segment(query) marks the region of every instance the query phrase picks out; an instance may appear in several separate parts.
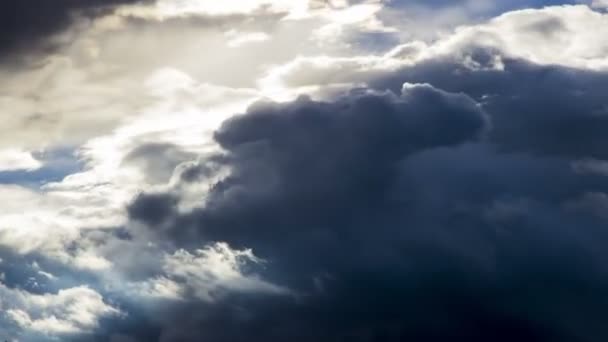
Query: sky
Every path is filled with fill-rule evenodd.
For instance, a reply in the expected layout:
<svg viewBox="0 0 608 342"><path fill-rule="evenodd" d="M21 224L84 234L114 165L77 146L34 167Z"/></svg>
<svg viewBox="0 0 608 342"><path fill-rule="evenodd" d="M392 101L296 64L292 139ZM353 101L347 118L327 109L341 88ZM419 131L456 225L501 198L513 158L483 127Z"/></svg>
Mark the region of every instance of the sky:
<svg viewBox="0 0 608 342"><path fill-rule="evenodd" d="M608 82L608 0L430 0L5 0L0 5L0 340L27 342L66 341L157 342L348 342L456 341L604 342L608 335Z"/></svg>

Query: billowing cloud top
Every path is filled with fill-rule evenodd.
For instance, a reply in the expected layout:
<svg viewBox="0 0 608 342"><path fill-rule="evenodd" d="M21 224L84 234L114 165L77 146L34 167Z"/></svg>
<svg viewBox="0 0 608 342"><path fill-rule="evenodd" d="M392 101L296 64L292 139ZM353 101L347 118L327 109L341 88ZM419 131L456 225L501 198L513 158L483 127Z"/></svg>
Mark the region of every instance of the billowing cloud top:
<svg viewBox="0 0 608 342"><path fill-rule="evenodd" d="M70 0L40 1L8 0L0 4L0 316L0 339L10 341L211 341L363 341L499 341L596 342L608 340L608 251L608 51L608 5L603 1L540 1L291 0L214 1L208 0Z"/></svg>

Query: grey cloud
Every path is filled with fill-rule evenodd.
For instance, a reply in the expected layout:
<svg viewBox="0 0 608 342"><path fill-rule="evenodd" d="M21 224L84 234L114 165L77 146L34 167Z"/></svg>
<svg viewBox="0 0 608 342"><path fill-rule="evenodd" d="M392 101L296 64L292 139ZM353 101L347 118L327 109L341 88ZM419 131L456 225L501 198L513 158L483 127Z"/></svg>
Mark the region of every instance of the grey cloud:
<svg viewBox="0 0 608 342"><path fill-rule="evenodd" d="M166 183L173 174L177 166L183 162L194 159L196 156L192 153L184 151L175 145L167 143L148 143L137 147L125 156L123 163L132 164L139 166L147 177L149 182L154 183Z"/></svg>
<svg viewBox="0 0 608 342"><path fill-rule="evenodd" d="M129 208L129 216L136 220L140 220L148 225L159 226L165 222L167 218L171 217L177 213L175 208L178 203L178 198L174 195L163 193L157 194L143 194L139 196Z"/></svg>
<svg viewBox="0 0 608 342"><path fill-rule="evenodd" d="M217 142L226 150L220 161L231 169L230 175L215 185L199 210L178 214L169 198L178 194L142 194L132 205L132 219L145 222L159 239L186 248L222 240L238 248L251 248L268 262L262 276L301 294L302 298L234 295L211 307L193 302L166 307L164 316L176 318L155 321L160 341L194 341L202 335L213 341L342 341L446 341L598 341L608 337L600 318L605 316L608 306L606 255L603 245L608 241L605 216L597 214L605 207L608 180L602 172L588 172L581 161L605 159L602 108L608 77L602 73L552 66L538 66L525 61L505 58L503 71L488 66L495 51L471 50L471 56L481 68L471 68L448 58L439 58L391 73L378 74L368 82L377 92L360 89L327 104L302 98L287 104L259 103L243 115L229 119L215 134ZM405 87L405 95L397 96L383 90L400 91L404 82L433 84ZM165 209L144 209L148 199L158 199ZM135 327L122 326L135 336L144 332Z"/></svg>
<svg viewBox="0 0 608 342"><path fill-rule="evenodd" d="M21 0L19 1L3 1L0 7L0 57L15 56L20 52L38 48L47 49L52 47L46 38L68 27L72 22L76 13L92 17L102 14L117 5L143 2L139 0Z"/></svg>
<svg viewBox="0 0 608 342"><path fill-rule="evenodd" d="M466 93L482 103L482 107L492 117L493 129L489 139L500 148L505 150L557 155L565 155L578 158L608 158L606 151L603 147L608 142L601 132L608 128L608 118L604 94L608 86L608 75L603 72L596 72L556 66L539 66L523 60L503 58L504 69L498 69L491 67L493 56L500 52L474 48L468 55L482 67L473 69L449 58L438 58L410 67L403 68L400 72L378 76L371 82L375 87L396 89L404 82L419 82L424 81L445 90Z"/></svg>
<svg viewBox="0 0 608 342"><path fill-rule="evenodd" d="M473 101L463 95L449 94L424 85L408 88L403 95L356 93L332 103L318 103L302 97L291 105L259 104L252 107L247 115L231 119L216 133L216 139L222 147L230 151L228 158L232 172L231 176L218 183L211 192L200 218L210 223L193 226L184 221L182 230L171 233L183 234L186 241L199 230L202 235L220 240L233 232L235 238L253 238L266 236L265 228L273 230L275 223L236 227L234 232L227 228L232 225L224 220L240 219L245 223L247 215L253 215L252 220L274 220L273 215L278 215L277 220L302 220L302 224L317 225L316 220L345 218L351 210L380 204L369 203L374 200L373 192L384 191L395 171L395 164L404 157L421 149L460 143L478 137L486 124L484 115ZM363 202L346 204L352 200Z"/></svg>

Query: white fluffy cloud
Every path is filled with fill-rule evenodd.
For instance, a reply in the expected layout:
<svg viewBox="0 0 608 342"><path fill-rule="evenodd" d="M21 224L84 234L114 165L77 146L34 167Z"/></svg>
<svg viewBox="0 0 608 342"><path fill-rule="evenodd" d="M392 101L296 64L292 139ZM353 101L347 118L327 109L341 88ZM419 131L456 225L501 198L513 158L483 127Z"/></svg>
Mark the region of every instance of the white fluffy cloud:
<svg viewBox="0 0 608 342"><path fill-rule="evenodd" d="M608 41L601 38L608 35L608 14L595 11L585 4L575 6L556 6L539 9L529 9L509 12L482 24L460 27L450 34L430 44L420 41L416 41L403 44L382 55L375 55L347 57L313 56L297 58L287 63L269 70L266 76L260 80L260 86L269 93L292 97L296 93L313 89L317 86L339 85L350 86L364 83L374 75L439 57L457 59L467 66L473 68L479 67L470 59L470 55L475 48L481 47L496 51L493 67L500 69L503 57L521 58L542 65L561 65L569 67L596 70L608 70Z"/></svg>
<svg viewBox="0 0 608 342"><path fill-rule="evenodd" d="M221 2L204 0L158 0L154 5L139 5L123 6L118 11L120 15L148 18L152 18L162 20L174 17L181 17L197 15L200 16L225 16L241 14L251 14L255 12L265 11L279 13L283 12L298 15L306 14L309 9L309 0L256 0L243 2L238 0L226 0Z"/></svg>
<svg viewBox="0 0 608 342"><path fill-rule="evenodd" d="M42 164L39 160L35 159L30 152L21 151L16 149L6 149L4 150L0 150L0 172L7 171L25 170L30 171L40 168Z"/></svg>
<svg viewBox="0 0 608 342"><path fill-rule="evenodd" d="M154 298L181 299L190 294L204 301L212 302L231 292L242 293L262 293L280 295L289 294L289 290L274 284L267 282L257 275L246 272L245 267L253 265L259 267L263 264L262 260L258 259L251 250L235 250L223 242L195 251L194 254L184 250L179 250L172 254L165 256L163 268L164 274L158 277L142 283L134 284L133 288L141 295Z"/></svg>
<svg viewBox="0 0 608 342"><path fill-rule="evenodd" d="M608 58L606 54L608 43L603 37L608 36L608 15L594 11L586 5L558 6L544 8L539 10L529 9L510 12L491 20L487 23L475 26L459 28L453 35L441 41L432 48L437 52L448 54L464 49L472 45L494 48L502 51L508 55L525 59L540 64L557 64L571 67L601 70L608 68Z"/></svg>
<svg viewBox="0 0 608 342"><path fill-rule="evenodd" d="M0 282L0 306L5 316L26 331L54 336L59 335L82 333L88 332L97 327L100 319L107 316L119 315L120 311L104 302L103 297L95 291L85 286L77 287L61 290L55 294L34 294L18 289L11 289Z"/></svg>
<svg viewBox="0 0 608 342"><path fill-rule="evenodd" d="M61 181L44 185L41 189L35 190L16 185L0 185L3 197L8 203L0 209L0 245L21 254L38 253L81 269L99 270L110 268L110 262L90 250L82 240L84 234L91 229L117 227L125 224L125 206L140 191L155 185L164 186L170 181L171 169L166 179L154 180L149 177L149 169L141 164L131 164L124 161L129 153L146 144L168 143L194 155L216 150L211 138L214 128L232 113L244 110L258 95L252 90L230 88L198 83L182 72L171 68L163 68L153 73L144 83L145 92L154 98L149 107L136 115L109 134L91 139L79 148L79 158L86 164L83 171L68 175ZM71 248L69 252L67 246L72 245L78 240L80 248ZM156 158L156 156L144 156L144 158Z"/></svg>

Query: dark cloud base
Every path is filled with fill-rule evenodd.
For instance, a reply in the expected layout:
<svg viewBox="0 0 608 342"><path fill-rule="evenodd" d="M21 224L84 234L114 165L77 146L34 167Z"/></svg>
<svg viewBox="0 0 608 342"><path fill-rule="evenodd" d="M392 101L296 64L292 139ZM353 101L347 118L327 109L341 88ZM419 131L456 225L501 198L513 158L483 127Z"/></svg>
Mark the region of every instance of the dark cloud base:
<svg viewBox="0 0 608 342"><path fill-rule="evenodd" d="M130 207L131 220L142 222L166 244L190 250L215 241L225 241L235 248L251 248L269 263L260 272L267 280L294 290L295 296L234 295L212 305L191 301L145 312L141 321L121 326L120 331L136 340L152 337L161 341L599 341L608 340L608 315L607 224L601 195L608 192L608 179L600 173L583 172L572 165L575 161L606 158L608 75L554 66L544 67L517 60L505 60L505 70L471 69L451 60L435 60L376 78L370 85L381 93L359 90L331 103L318 103L305 98L286 104L263 103L253 106L246 114L227 120L214 137L226 152L212 161L230 167L232 174L214 186L203 208L188 214L177 214L178 193L142 194ZM434 86L410 86L399 96L383 90L399 93L403 83L428 82ZM473 55L482 66L492 52L474 51ZM207 174L212 167L197 167Z"/></svg>
<svg viewBox="0 0 608 342"><path fill-rule="evenodd" d="M1 1L0 6L0 58L13 57L17 58L21 53L49 49L53 47L46 38L65 29L71 24L76 14L88 17L95 17L117 5L151 2L153 0L21 0L17 1Z"/></svg>

